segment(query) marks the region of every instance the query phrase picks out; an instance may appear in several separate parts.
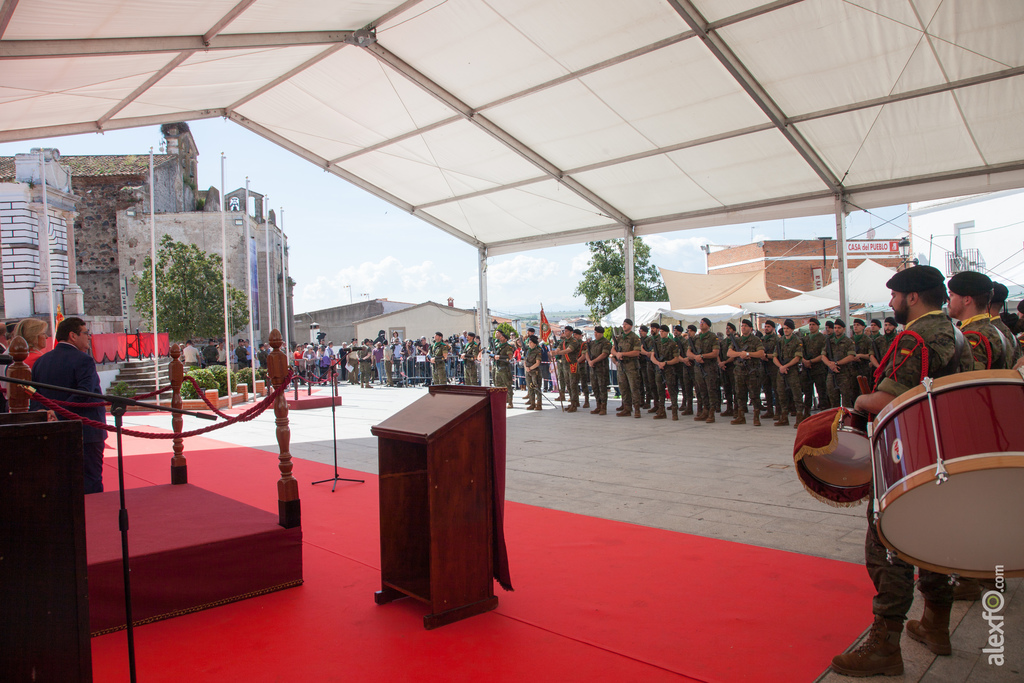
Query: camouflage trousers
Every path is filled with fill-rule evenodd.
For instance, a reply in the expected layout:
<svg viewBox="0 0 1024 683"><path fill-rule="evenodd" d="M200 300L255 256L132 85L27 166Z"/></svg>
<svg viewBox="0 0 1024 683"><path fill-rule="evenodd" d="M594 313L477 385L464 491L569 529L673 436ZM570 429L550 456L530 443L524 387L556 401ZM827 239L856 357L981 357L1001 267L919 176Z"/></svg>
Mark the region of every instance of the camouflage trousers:
<svg viewBox="0 0 1024 683"><path fill-rule="evenodd" d="M734 379L736 406L739 410L744 410L747 404L748 396L754 410L760 411L762 407L760 397L763 380L763 372L762 363L758 360L750 360L746 361L737 361Z"/></svg>
<svg viewBox="0 0 1024 683"><path fill-rule="evenodd" d="M703 408L709 411L717 411L721 404L721 399L719 381L719 368L716 361L705 359L704 365L699 365L695 371L695 379L698 389L698 394Z"/></svg>
<svg viewBox="0 0 1024 683"><path fill-rule="evenodd" d="M651 372L652 364L645 360L637 360L637 372L640 389L640 403L645 404L649 402L653 396L654 388L654 383L653 376Z"/></svg>
<svg viewBox="0 0 1024 683"><path fill-rule="evenodd" d="M694 393L694 368L692 364L688 366L681 363L675 366L676 375L680 385L682 394L681 407L685 410L691 410L693 405Z"/></svg>
<svg viewBox="0 0 1024 683"><path fill-rule="evenodd" d="M496 369L494 381L494 385L499 388L505 388L507 392L507 401L508 405L512 405L513 399L513 395L512 380L510 368L507 363L496 363Z"/></svg>
<svg viewBox="0 0 1024 683"><path fill-rule="evenodd" d="M643 389L640 383L639 374L636 359L629 359L621 362L618 373L620 392L622 396L621 405L628 408L631 404L634 408L638 409L642 402Z"/></svg>
<svg viewBox="0 0 1024 683"><path fill-rule="evenodd" d="M600 362L597 366L590 368L590 374L595 401L599 404L606 404L608 399L609 371L606 360ZM601 363L605 364L602 367Z"/></svg>
<svg viewBox="0 0 1024 683"><path fill-rule="evenodd" d="M809 371L805 369L804 375L806 379L803 385L804 397L804 407L808 412L811 410L813 398L812 388L816 391L818 399L818 406L819 410L824 410L831 407L831 403L827 387L828 368L822 363L817 363L812 365Z"/></svg>
<svg viewBox="0 0 1024 683"><path fill-rule="evenodd" d="M394 386L393 377L393 361L389 360L385 360L384 364L386 376L386 381L388 386Z"/></svg>
<svg viewBox="0 0 1024 683"><path fill-rule="evenodd" d="M568 364L560 360L556 362L556 372L559 395L563 397L569 385L569 375Z"/></svg>
<svg viewBox="0 0 1024 683"><path fill-rule="evenodd" d="M873 503L870 498L867 506L868 528L865 543L865 566L876 590L872 606L873 614L887 619L901 622L905 620L914 598L914 567L893 555L893 561L889 563L887 550L879 539L873 520ZM939 607L949 607L953 601L953 588L949 583L949 576L921 568L919 585L922 595L931 603Z"/></svg>
<svg viewBox="0 0 1024 683"><path fill-rule="evenodd" d="M828 393L830 402L832 407L839 407L841 402L844 408L853 409L857 394L854 389L856 382L854 375L851 371L841 366L840 371L836 373L829 372L828 379L830 383L828 387Z"/></svg>
<svg viewBox="0 0 1024 683"><path fill-rule="evenodd" d="M442 360L437 360L432 365L432 385L447 385L447 375L445 362Z"/></svg>
<svg viewBox="0 0 1024 683"><path fill-rule="evenodd" d="M668 392L669 400L669 404L673 410L678 410L678 394L679 390L678 379L675 366L667 366L662 370L657 370L656 365L654 401L656 406L663 409L666 404L666 389Z"/></svg>
<svg viewBox="0 0 1024 683"><path fill-rule="evenodd" d="M567 366L567 385L570 404L577 406L579 405L580 386L579 381L579 372L573 372L571 366Z"/></svg>
<svg viewBox="0 0 1024 683"><path fill-rule="evenodd" d="M763 388L765 396L765 402L768 409L775 411L781 410L779 403L777 391L778 377L778 367L773 363L766 363L763 368L764 372Z"/></svg>
<svg viewBox="0 0 1024 683"><path fill-rule="evenodd" d="M541 388L541 373L539 368L526 372L527 394L527 403L535 405L539 407L542 403Z"/></svg>
<svg viewBox="0 0 1024 683"><path fill-rule="evenodd" d="M797 407L802 407L802 388L799 373L796 365L787 369L786 373L779 371L776 387L778 396L778 401L781 409L790 412L796 412Z"/></svg>
<svg viewBox="0 0 1024 683"><path fill-rule="evenodd" d="M368 388L372 380L373 371L372 368L372 362L363 362L361 361L359 365L359 375L360 385Z"/></svg>
<svg viewBox="0 0 1024 683"><path fill-rule="evenodd" d="M590 368L588 364L585 360L580 360L578 364L578 368L579 388L583 395L588 398L591 392L590 387Z"/></svg>
<svg viewBox="0 0 1024 683"><path fill-rule="evenodd" d="M359 373L360 363L356 362L353 365L353 369L348 373L350 384L355 385L360 383L359 378Z"/></svg>
<svg viewBox="0 0 1024 683"><path fill-rule="evenodd" d="M719 368L719 372L722 389L722 396L726 403L730 405L735 402L735 391L734 382L735 370L734 363L726 365L724 369Z"/></svg>
<svg viewBox="0 0 1024 683"><path fill-rule="evenodd" d="M475 386L479 385L478 367L476 361L469 360L464 363L465 381L466 385L470 385Z"/></svg>

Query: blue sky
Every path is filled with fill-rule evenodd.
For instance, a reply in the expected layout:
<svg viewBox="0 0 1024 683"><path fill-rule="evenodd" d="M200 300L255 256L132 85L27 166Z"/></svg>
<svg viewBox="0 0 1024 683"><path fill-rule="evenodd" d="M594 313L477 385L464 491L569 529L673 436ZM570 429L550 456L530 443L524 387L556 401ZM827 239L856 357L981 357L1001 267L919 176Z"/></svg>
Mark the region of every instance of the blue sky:
<svg viewBox="0 0 1024 683"><path fill-rule="evenodd" d="M198 186L203 189L221 184L220 153L226 154L225 183L227 192L244 185L248 175L251 189L267 195L289 239L290 276L296 280L295 312L324 308L366 298L384 298L415 303L430 300L443 303L451 296L459 307L474 307L478 299L476 249L355 187L233 123L219 118L189 123L200 154ZM488 273L490 307L498 312L519 313L536 312L542 302L547 310L584 309L584 302L572 294L587 264L588 250L583 243L491 258ZM792 239L834 235L834 216L822 216L661 234L644 238L652 247L652 263L671 270L704 273L705 265L701 244L733 245L768 239ZM150 146L158 153L161 136L158 126L137 129L0 144L0 155L10 156L34 147L57 147L64 155L148 153ZM847 220L848 238L865 237L872 228L877 238L899 237L908 230L905 204L867 212L855 211Z"/></svg>

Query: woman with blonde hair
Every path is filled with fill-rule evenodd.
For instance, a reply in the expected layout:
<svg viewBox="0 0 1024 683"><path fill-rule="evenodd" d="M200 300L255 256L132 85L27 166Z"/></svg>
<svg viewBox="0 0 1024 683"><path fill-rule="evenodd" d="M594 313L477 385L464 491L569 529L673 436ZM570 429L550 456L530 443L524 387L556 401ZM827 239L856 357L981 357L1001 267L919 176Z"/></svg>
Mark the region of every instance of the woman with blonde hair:
<svg viewBox="0 0 1024 683"><path fill-rule="evenodd" d="M47 351L48 327L48 323L42 320L34 318L27 318L22 320L16 325L13 335L20 336L25 339L29 347L29 354L25 362L31 368L37 359Z"/></svg>

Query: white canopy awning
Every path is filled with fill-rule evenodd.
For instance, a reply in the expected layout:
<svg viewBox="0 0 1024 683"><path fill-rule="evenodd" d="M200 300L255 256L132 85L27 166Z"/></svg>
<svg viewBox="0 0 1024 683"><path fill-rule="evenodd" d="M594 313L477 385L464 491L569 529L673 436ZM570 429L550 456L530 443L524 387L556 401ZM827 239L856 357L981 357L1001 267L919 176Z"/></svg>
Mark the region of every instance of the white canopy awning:
<svg viewBox="0 0 1024 683"><path fill-rule="evenodd" d="M889 302L891 298L891 292L884 284L895 274L895 269L886 267L868 258L861 264L847 274L848 287L847 294L848 301L871 306L880 306ZM763 315L774 316L793 316L808 315L840 306L840 299L838 282L834 282L821 289L810 292L800 292L796 297L764 303L745 303L744 307Z"/></svg>
<svg viewBox="0 0 1024 683"><path fill-rule="evenodd" d="M0 142L224 116L492 255L525 249L620 236L834 212L837 195L860 208L1024 186L1024 4L1018 0L862 2L846 0L501 0L404 0L182 0L171 4L139 0L5 0L0 9Z"/></svg>
<svg viewBox="0 0 1024 683"><path fill-rule="evenodd" d="M714 324L720 323L733 322L738 326L744 310L740 308L726 305L695 309L673 310L668 302L635 302L633 320L635 326L657 322L686 325L698 323L701 319L706 317ZM621 326L626 316L626 305L622 304L602 318L601 323L606 326Z"/></svg>

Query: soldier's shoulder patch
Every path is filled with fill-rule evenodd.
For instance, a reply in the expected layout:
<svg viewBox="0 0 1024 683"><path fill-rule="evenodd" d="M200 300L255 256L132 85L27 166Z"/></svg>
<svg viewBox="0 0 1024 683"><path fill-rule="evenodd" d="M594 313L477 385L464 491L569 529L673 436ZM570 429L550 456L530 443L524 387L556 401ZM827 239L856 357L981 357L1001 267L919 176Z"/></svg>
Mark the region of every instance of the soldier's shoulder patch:
<svg viewBox="0 0 1024 683"><path fill-rule="evenodd" d="M908 356L912 354L912 350L908 349L901 349L900 351L902 355Z"/></svg>

